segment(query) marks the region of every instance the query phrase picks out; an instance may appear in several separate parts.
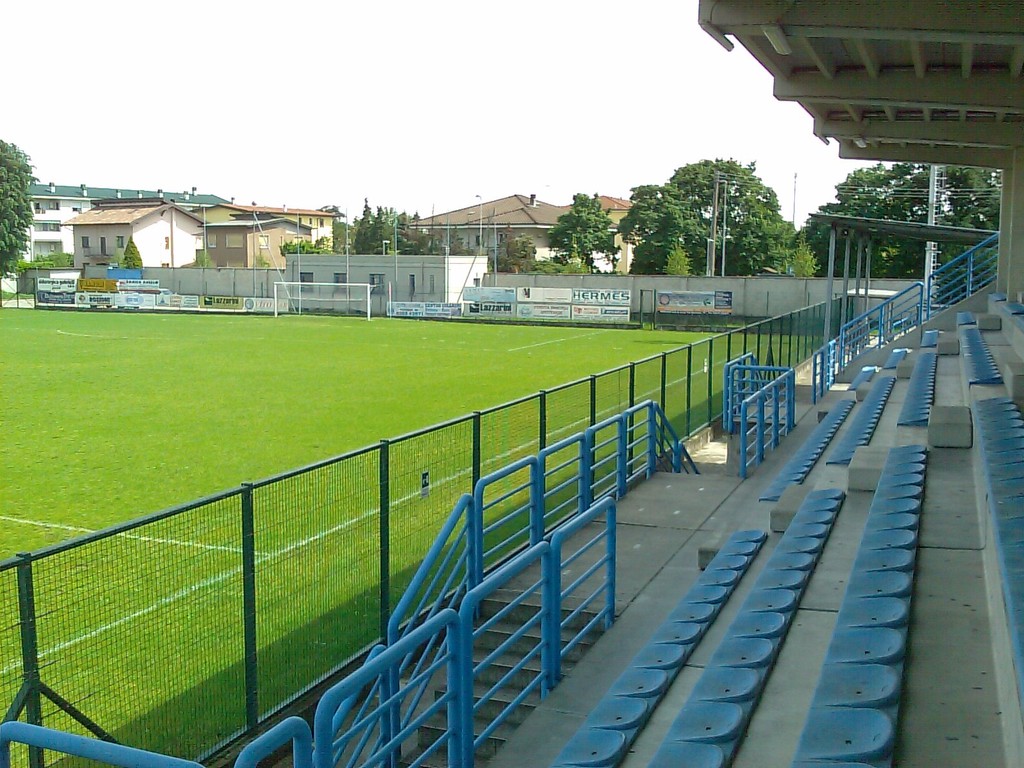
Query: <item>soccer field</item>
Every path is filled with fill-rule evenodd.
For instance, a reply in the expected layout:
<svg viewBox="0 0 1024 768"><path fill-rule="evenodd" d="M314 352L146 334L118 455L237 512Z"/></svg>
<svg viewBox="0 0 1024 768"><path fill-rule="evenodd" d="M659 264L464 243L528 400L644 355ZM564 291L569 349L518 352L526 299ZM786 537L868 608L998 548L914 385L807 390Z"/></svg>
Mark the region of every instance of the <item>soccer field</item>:
<svg viewBox="0 0 1024 768"><path fill-rule="evenodd" d="M705 334L609 329L483 325L476 324L304 317L282 318L20 311L1 311L0 325L3 341L2 391L7 393L0 443L3 507L0 558L100 528L481 409L685 344Z"/></svg>

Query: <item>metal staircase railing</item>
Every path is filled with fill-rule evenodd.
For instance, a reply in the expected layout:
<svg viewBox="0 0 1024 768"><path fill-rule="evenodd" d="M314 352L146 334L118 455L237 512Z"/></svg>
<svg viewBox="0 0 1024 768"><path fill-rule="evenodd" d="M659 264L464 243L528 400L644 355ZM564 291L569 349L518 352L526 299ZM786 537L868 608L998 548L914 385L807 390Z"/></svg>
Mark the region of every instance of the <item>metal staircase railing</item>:
<svg viewBox="0 0 1024 768"><path fill-rule="evenodd" d="M996 279L998 264L998 234L994 234L949 262L941 266L930 275L926 287L925 294L926 298L925 319L983 289Z"/></svg>

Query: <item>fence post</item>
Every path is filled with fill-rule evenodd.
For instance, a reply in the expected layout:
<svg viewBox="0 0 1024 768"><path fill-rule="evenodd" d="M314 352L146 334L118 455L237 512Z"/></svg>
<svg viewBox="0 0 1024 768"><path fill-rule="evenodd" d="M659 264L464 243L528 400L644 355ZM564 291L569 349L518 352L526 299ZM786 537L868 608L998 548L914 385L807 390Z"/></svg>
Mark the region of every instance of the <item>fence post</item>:
<svg viewBox="0 0 1024 768"><path fill-rule="evenodd" d="M757 466L763 462L764 456L765 422L764 424L764 402L761 396L758 396L756 419L756 438L755 442L756 458Z"/></svg>
<svg viewBox="0 0 1024 768"><path fill-rule="evenodd" d="M667 369L667 353L663 352L661 355L661 367L660 390L660 405L663 411L667 414L666 405Z"/></svg>
<svg viewBox="0 0 1024 768"><path fill-rule="evenodd" d="M481 415L480 411L474 411L472 423L472 484L474 488L481 477Z"/></svg>
<svg viewBox="0 0 1024 768"><path fill-rule="evenodd" d="M560 536L553 536L550 540L550 547L542 558L542 577L545 588L542 593L542 667L545 671L545 687L549 692L556 686L561 677L561 601L562 549Z"/></svg>
<svg viewBox="0 0 1024 768"><path fill-rule="evenodd" d="M541 390L539 394L539 449L542 450L547 447L547 394L546 390Z"/></svg>
<svg viewBox="0 0 1024 768"><path fill-rule="evenodd" d="M390 533L389 518L390 506L389 467L389 440L385 439L380 441L379 454L379 499L380 505L379 528L380 560L379 567L380 637L386 638L388 624L390 617Z"/></svg>
<svg viewBox="0 0 1024 768"><path fill-rule="evenodd" d="M626 427L629 437L626 443L631 446L628 448L627 465L631 467L634 457L634 451L632 447L632 436L635 426L635 414L630 412ZM629 362L629 380L628 403L630 410L635 404L635 362Z"/></svg>
<svg viewBox="0 0 1024 768"><path fill-rule="evenodd" d="M627 493L628 463L628 453L627 446L629 442L628 435L629 428L626 416L622 416L618 419L617 448L616 475L617 498L621 498ZM627 418L632 419L632 414Z"/></svg>
<svg viewBox="0 0 1024 768"><path fill-rule="evenodd" d="M588 429L583 432L583 438L580 444L580 474L581 478L580 499L580 512L584 511L590 507L593 502L593 474L594 444L592 431Z"/></svg>
<svg viewBox="0 0 1024 768"><path fill-rule="evenodd" d="M772 442L773 448L778 448L780 444L780 402L779 398L785 389L782 382L778 382L771 385L773 392L772 403L773 407Z"/></svg>
<svg viewBox="0 0 1024 768"><path fill-rule="evenodd" d="M654 474L657 462L657 453L658 439L656 409L655 405L652 403L647 406L648 420L648 426L647 424L648 436L647 477L650 478Z"/></svg>
<svg viewBox="0 0 1024 768"><path fill-rule="evenodd" d="M590 427L597 423L596 412L596 399L597 379L596 375L592 375L589 377L590 381Z"/></svg>
<svg viewBox="0 0 1024 768"><path fill-rule="evenodd" d="M691 433L691 414L692 392L692 356L693 344L687 345L687 366L685 408L685 423L686 433L683 438L688 437Z"/></svg>
<svg viewBox="0 0 1024 768"><path fill-rule="evenodd" d="M714 366L714 336L708 337L708 361L707 384L707 417L705 423L710 424L714 417L713 388Z"/></svg>
<svg viewBox="0 0 1024 768"><path fill-rule="evenodd" d="M38 643L32 567L32 562L28 553L17 553L21 561L17 567L17 575L21 648L23 672L23 684L27 689L25 703L26 721L32 725L42 725L38 652ZM42 749L35 747L29 747L29 760L30 768L42 768L44 764Z"/></svg>
<svg viewBox="0 0 1024 768"><path fill-rule="evenodd" d="M630 408L635 405L635 362L630 361L629 366L628 404Z"/></svg>
<svg viewBox="0 0 1024 768"><path fill-rule="evenodd" d="M257 640L257 620L255 563L255 548L253 487L251 483L243 483L241 501L242 586L243 600L244 673L245 687L246 725L249 730L256 728L259 723L259 686Z"/></svg>
<svg viewBox="0 0 1024 768"><path fill-rule="evenodd" d="M747 478L748 424L747 426L748 410L748 404L745 399L740 405L740 430L739 435L740 449L739 474L742 479Z"/></svg>

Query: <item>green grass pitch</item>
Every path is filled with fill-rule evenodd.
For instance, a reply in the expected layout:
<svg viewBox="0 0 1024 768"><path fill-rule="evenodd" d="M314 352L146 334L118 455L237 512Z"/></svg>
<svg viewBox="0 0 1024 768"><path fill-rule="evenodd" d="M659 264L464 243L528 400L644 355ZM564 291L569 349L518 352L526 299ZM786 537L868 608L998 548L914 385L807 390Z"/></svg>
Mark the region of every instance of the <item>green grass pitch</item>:
<svg viewBox="0 0 1024 768"><path fill-rule="evenodd" d="M16 393L4 411L1 554L25 551L430 425L674 348L695 339L680 333L325 318L261 318L6 311L0 313L4 344L3 391ZM193 757L238 731L245 721L239 495L235 492L88 546L62 551L33 564L42 680L126 743ZM253 489L259 709L268 712L377 637L379 526L376 452ZM470 423L465 420L423 437L392 442L390 497L391 596L394 603L459 495L470 490ZM484 416L481 429L485 473L536 449L537 406L535 401ZM21 678L15 571L0 571L0 701L12 700ZM548 397L549 442L583 428L589 419L580 386ZM622 409L628 374L602 378L596 394L599 419ZM702 359L693 358L690 371L679 369L678 357L669 367L669 391L678 393L686 376L706 382ZM638 367L636 399L657 394L660 364ZM55 707L44 705L45 724L82 731ZM421 467L431 472L430 497L418 494Z"/></svg>

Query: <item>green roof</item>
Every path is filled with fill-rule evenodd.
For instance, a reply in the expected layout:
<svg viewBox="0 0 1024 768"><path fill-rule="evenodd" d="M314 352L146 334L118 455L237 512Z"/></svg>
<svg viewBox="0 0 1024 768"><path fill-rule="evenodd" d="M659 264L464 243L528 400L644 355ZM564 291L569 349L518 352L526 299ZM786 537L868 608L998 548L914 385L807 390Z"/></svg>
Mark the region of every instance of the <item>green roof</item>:
<svg viewBox="0 0 1024 768"><path fill-rule="evenodd" d="M155 198L159 197L157 190L125 189L85 186L84 192L81 186L54 185L52 192L50 184L32 183L30 187L30 197L95 200L100 199L116 199L120 195L121 199ZM178 192L169 190L163 190L162 199L182 205L207 206L229 203L230 201L215 195L203 194L193 194L189 191Z"/></svg>

